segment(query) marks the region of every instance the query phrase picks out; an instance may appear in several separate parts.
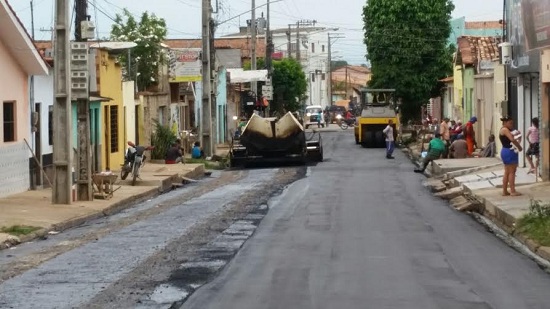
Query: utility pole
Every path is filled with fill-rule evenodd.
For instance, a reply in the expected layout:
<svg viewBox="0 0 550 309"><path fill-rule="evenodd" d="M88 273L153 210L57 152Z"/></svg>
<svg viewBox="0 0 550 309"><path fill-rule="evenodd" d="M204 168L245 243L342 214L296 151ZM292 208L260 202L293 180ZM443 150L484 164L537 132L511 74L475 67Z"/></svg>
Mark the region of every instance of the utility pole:
<svg viewBox="0 0 550 309"><path fill-rule="evenodd" d="M90 129L89 116L90 105L88 91L87 90L85 97L78 98L76 102L77 108L78 147L77 176L77 192L79 201L93 201L93 191L91 177L92 168L90 155L91 155ZM75 38L77 42L83 42L88 41L83 33L83 28L82 23L88 19L87 14L87 0L76 0L75 5L76 16L75 17ZM79 69L89 73L89 69L87 65L87 61L85 61L87 67ZM86 57L88 57L88 50L86 47Z"/></svg>
<svg viewBox="0 0 550 309"><path fill-rule="evenodd" d="M337 33L335 33L335 36L332 36L330 32L327 34L328 36L328 79L329 77L327 84L328 99L329 105L332 105L332 51L331 47L333 43L332 39L337 39L342 38L344 37Z"/></svg>
<svg viewBox="0 0 550 309"><path fill-rule="evenodd" d="M266 62L265 60L266 67L268 71L268 76L269 80L271 78L272 70L272 65L273 43L270 28L270 0L267 0L267 13L266 34Z"/></svg>
<svg viewBox="0 0 550 309"><path fill-rule="evenodd" d="M210 98L211 106L211 151L210 156L214 155L216 149L218 133L217 130L218 125L217 118L217 114L218 112L216 100L217 92L217 74L213 74L218 71L217 70L216 60L215 39L214 35L216 28L213 18L210 18L210 25L209 40L210 48L209 52L210 56L210 69L211 79L210 83L211 87L211 94Z"/></svg>
<svg viewBox="0 0 550 309"><path fill-rule="evenodd" d="M256 37L257 27L255 10L256 10L255 4L255 0L252 0L251 21L250 25L251 29L251 70L255 70L257 69L256 64ZM255 93L256 97L256 99L258 98L257 89L257 83L258 82L254 81L251 84L251 91Z"/></svg>
<svg viewBox="0 0 550 309"><path fill-rule="evenodd" d="M31 113L34 114L36 112L35 99L35 86L34 88L35 80L34 75L31 74L29 84L30 92L29 96L30 106ZM32 173L31 188L32 190L36 189L36 185L41 183L42 169L38 165L33 162L34 170ZM33 0L30 1L31 21L31 36L34 44L35 37L34 22L34 7ZM31 133L31 145L33 154L41 161L42 157L40 153L34 154L36 147L36 135L34 129Z"/></svg>
<svg viewBox="0 0 550 309"><path fill-rule="evenodd" d="M291 26L289 23L288 27L287 36L288 43L287 46L287 50L288 58L292 58L291 47Z"/></svg>
<svg viewBox="0 0 550 309"><path fill-rule="evenodd" d="M297 29L296 42L296 60L297 60L299 64L301 60L300 49L300 22L299 20L296 24Z"/></svg>
<svg viewBox="0 0 550 309"><path fill-rule="evenodd" d="M52 194L52 203L57 204L71 204L72 187L71 154L72 149L71 144L71 90L69 81L70 69L70 62L69 35L68 31L69 25L69 0L56 0L55 13L55 26L54 79L54 127L58 131L54 135L53 153L54 179Z"/></svg>
<svg viewBox="0 0 550 309"><path fill-rule="evenodd" d="M210 63L211 59L210 52L210 37L211 33L210 29L211 23L211 4L210 0L202 0L202 97L201 112L202 116L201 123L201 135L203 151L208 156L212 156L212 149L211 128L212 130L211 117L212 113L211 108L211 67Z"/></svg>

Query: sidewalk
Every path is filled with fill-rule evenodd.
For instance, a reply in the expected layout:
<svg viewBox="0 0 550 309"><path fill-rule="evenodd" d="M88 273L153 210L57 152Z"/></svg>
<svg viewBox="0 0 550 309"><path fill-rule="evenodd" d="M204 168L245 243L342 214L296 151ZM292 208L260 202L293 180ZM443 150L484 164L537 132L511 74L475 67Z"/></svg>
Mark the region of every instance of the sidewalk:
<svg viewBox="0 0 550 309"><path fill-rule="evenodd" d="M76 201L69 205L55 205L51 203L51 189L24 192L0 199L0 227L11 227L16 225L40 228L31 234L19 237L15 237L11 235L0 233L0 249L22 242L26 242L38 237L42 237L50 231L62 231L80 225L89 220L112 214L133 206L136 202L156 196L171 189L174 183L182 183L182 177L195 179L204 175L205 170L203 164L175 164L171 165L147 163L141 170L141 177L135 187L131 185L131 180L127 179L123 181L118 178L114 188L121 187L113 193L113 198L107 200L99 199L90 202L86 201Z"/></svg>

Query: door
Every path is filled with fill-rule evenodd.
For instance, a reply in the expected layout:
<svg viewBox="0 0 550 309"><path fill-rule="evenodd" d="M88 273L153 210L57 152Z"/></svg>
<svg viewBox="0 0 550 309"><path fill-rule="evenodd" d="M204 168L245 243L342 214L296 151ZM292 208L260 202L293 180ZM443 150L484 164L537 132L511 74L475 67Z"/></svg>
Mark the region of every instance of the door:
<svg viewBox="0 0 550 309"><path fill-rule="evenodd" d="M106 169L110 169L110 155L111 151L110 134L110 125L109 121L110 119L109 106L107 105L105 106L104 107L104 116L103 120L104 132L104 143L103 147L105 151L104 152L105 165Z"/></svg>

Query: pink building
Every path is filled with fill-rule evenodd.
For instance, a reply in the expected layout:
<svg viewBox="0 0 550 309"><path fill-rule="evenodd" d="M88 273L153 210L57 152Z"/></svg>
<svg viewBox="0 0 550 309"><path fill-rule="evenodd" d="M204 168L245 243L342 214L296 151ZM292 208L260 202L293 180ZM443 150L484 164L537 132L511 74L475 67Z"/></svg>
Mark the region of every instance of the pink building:
<svg viewBox="0 0 550 309"><path fill-rule="evenodd" d="M29 163L32 154L25 142L26 140L31 146L33 137L31 118L31 109L29 79L33 75L48 75L48 67L37 50L21 22L6 0L0 0L0 120L2 124L0 128L0 197L25 191L29 189L30 181Z"/></svg>

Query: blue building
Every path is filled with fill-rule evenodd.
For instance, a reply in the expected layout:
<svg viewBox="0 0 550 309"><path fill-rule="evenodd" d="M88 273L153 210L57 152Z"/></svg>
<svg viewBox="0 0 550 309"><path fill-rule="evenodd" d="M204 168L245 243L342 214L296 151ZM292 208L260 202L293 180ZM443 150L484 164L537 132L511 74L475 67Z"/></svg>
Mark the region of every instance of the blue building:
<svg viewBox="0 0 550 309"><path fill-rule="evenodd" d="M472 36L495 37L501 37L503 34L503 26L500 21L466 21L465 17L455 19L451 20L451 34L449 38L449 44L453 44L456 46L458 38L462 36Z"/></svg>

